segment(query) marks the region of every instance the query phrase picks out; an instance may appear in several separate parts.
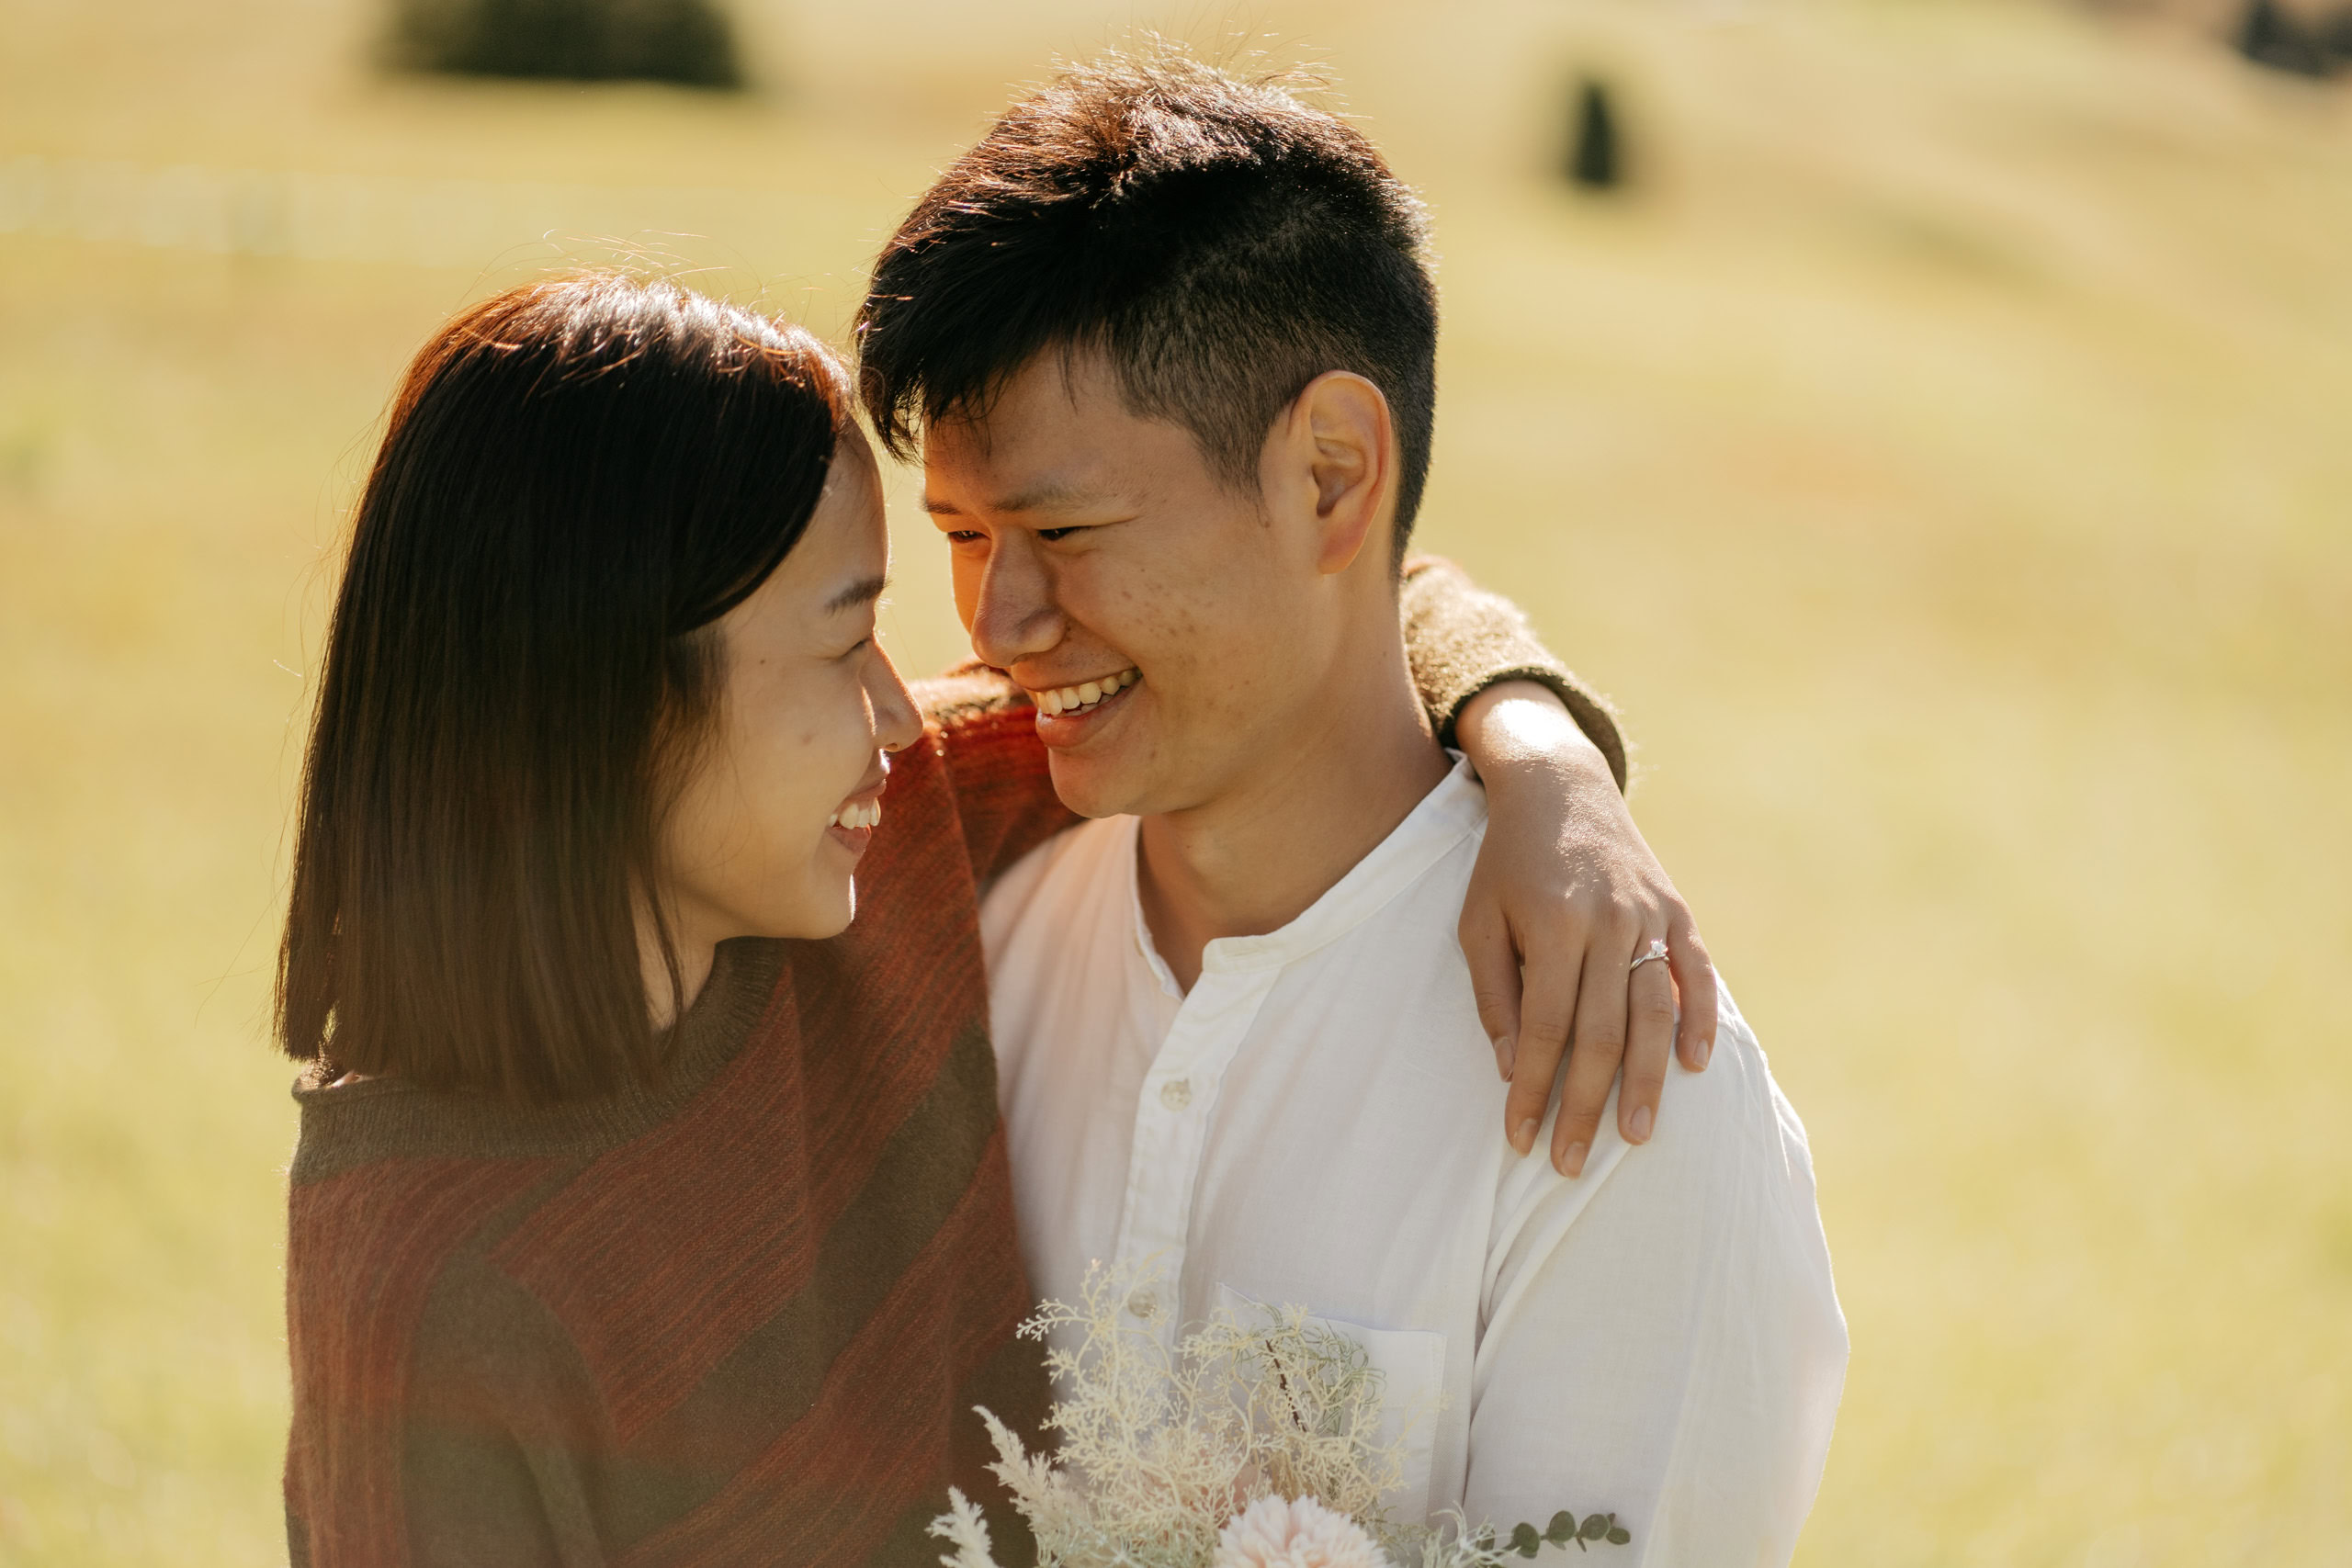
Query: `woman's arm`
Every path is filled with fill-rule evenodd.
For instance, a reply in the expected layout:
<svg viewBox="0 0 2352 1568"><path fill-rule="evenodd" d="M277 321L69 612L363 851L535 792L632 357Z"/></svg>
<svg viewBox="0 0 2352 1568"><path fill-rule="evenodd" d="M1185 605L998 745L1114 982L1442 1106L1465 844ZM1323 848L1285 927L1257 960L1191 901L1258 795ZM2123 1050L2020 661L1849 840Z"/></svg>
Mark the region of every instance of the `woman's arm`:
<svg viewBox="0 0 2352 1568"><path fill-rule="evenodd" d="M1510 601L1478 589L1451 562L1425 557L1408 563L1400 603L1415 678L1441 739L1464 751L1488 788L1489 826L1462 915L1461 936L1483 1020L1506 1080L1505 1134L1523 1155L1531 1149L1562 1059L1573 1048L1550 1155L1564 1175L1580 1173L1612 1086L1623 1070L1617 1128L1627 1143L1645 1143L1654 1131L1671 1052L1692 1072L1704 1068L1715 1032L1715 977L1690 911L1634 826L1622 796L1627 774L1623 744L1610 707L1544 648ZM1666 960L1633 964L1656 941L1666 943Z"/></svg>
<svg viewBox="0 0 2352 1568"><path fill-rule="evenodd" d="M1622 791L1628 779L1624 745L1611 704L1585 684L1536 637L1521 612L1505 597L1478 588L1460 568L1442 558L1419 555L1406 561L1399 598L1408 653L1415 681L1442 744L1455 748L1476 736L1462 734L1461 722L1474 700L1507 682L1527 682L1551 693L1575 721Z"/></svg>

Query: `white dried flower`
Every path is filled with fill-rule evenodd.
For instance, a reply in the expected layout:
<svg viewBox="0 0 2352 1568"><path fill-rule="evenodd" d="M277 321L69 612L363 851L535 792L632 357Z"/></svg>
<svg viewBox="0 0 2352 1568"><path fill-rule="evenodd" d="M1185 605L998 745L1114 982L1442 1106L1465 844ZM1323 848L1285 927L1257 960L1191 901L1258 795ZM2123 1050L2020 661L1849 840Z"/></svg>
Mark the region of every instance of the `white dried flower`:
<svg viewBox="0 0 2352 1568"><path fill-rule="evenodd" d="M1310 1498L1290 1500L1271 1496L1259 1498L1224 1528L1212 1568L1385 1568L1381 1556L1368 1534L1351 1519Z"/></svg>
<svg viewBox="0 0 2352 1568"><path fill-rule="evenodd" d="M991 1540L982 1512L956 1488L949 1488L950 1512L933 1520L928 1533L947 1540L955 1551L939 1559L944 1568L997 1568L993 1558Z"/></svg>
<svg viewBox="0 0 2352 1568"><path fill-rule="evenodd" d="M1250 1324L1222 1314L1170 1351L1154 1333L1122 1320L1122 1305L1143 1277L1140 1270L1091 1268L1077 1307L1048 1301L1021 1331L1035 1339L1066 1329L1076 1348L1048 1348L1047 1362L1059 1393L1046 1425L1059 1435L1056 1452L1030 1454L1020 1437L983 1409L1000 1459L991 1466L1037 1540L1039 1568L1213 1568L1226 1523L1263 1499L1306 1498L1355 1532L1368 1556L1331 1558L1334 1568L1385 1568L1377 1542L1420 1548L1425 1530L1391 1525L1380 1501L1403 1477L1402 1438L1379 1441L1383 1382L1358 1345L1295 1308L1259 1309ZM958 1547L947 1568L995 1568L977 1510L960 1503L933 1529ZM1427 1568L1454 1568L1450 1561L1424 1556Z"/></svg>

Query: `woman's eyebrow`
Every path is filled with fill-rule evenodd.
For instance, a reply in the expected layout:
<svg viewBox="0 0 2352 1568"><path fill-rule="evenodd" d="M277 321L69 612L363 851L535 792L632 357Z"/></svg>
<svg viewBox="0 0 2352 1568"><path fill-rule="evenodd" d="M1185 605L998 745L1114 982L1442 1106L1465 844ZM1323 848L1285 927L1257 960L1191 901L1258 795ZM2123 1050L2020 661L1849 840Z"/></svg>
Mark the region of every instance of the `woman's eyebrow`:
<svg viewBox="0 0 2352 1568"><path fill-rule="evenodd" d="M824 614L831 615L878 600L888 588L887 579L881 575L875 575L858 581L837 592L824 606Z"/></svg>

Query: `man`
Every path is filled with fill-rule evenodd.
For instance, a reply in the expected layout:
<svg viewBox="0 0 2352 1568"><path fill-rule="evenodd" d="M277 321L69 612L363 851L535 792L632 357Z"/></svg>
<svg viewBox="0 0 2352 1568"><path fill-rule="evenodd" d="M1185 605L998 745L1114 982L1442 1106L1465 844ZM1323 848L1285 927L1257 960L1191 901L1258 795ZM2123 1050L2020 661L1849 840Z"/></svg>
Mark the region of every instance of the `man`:
<svg viewBox="0 0 2352 1568"><path fill-rule="evenodd" d="M1163 1271L1127 1298L1129 1320L1168 1337L1222 1305L1300 1304L1354 1337L1385 1375L1392 1405L1434 1412L1409 1428L1400 1516L1460 1508L1474 1525L1611 1511L1631 1534L1630 1562L1785 1562L1819 1479L1847 1354L1802 1131L1727 996L1712 1072L1679 1076L1662 1122L1647 1099L1602 1125L1614 1056L1581 1050L1569 1060L1552 1164L1525 1157L1552 1073L1511 1061L1510 1148L1474 1134L1492 1114L1494 1083L1476 1065L1481 991L1453 934L1487 816L1479 783L1432 735L1408 675L1396 617L1397 567L1424 486L1433 408L1436 314L1419 205L1358 132L1283 94L1166 55L1077 70L1017 106L936 185L886 250L861 318L865 398L888 440L923 434L927 503L954 549L956 598L978 654L1032 694L1061 799L1093 821L1035 850L987 893L981 918L1024 1259L1040 1293L1073 1300L1092 1260ZM1657 1032L1677 1013L1663 914L1586 971ZM1568 727L1557 705L1505 699L1532 739Z"/></svg>

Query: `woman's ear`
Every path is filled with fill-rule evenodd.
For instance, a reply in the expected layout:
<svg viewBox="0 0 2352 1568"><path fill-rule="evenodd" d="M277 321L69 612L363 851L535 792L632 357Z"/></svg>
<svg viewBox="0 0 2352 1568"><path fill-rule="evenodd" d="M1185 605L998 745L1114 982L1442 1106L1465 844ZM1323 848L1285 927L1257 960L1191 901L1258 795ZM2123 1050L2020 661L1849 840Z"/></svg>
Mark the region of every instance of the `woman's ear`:
<svg viewBox="0 0 2352 1568"><path fill-rule="evenodd" d="M1385 396L1372 381L1351 372L1331 370L1314 379L1293 404L1294 427L1305 439L1309 474L1313 484L1317 540L1317 568L1325 574L1343 573L1360 557L1368 539L1379 540L1384 550L1391 530L1396 462L1393 420Z"/></svg>

